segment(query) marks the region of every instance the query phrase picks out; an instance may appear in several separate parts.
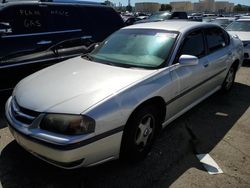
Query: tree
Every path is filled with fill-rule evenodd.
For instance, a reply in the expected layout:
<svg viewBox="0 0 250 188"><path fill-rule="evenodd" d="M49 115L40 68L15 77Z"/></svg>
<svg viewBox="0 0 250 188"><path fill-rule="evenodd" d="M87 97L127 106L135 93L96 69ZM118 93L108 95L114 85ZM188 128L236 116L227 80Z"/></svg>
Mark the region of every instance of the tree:
<svg viewBox="0 0 250 188"><path fill-rule="evenodd" d="M105 3L104 4L108 6L113 6L114 5L111 1L107 0L103 2Z"/></svg>
<svg viewBox="0 0 250 188"><path fill-rule="evenodd" d="M159 10L160 11L164 11L165 9L165 4L161 4L161 6Z"/></svg>
<svg viewBox="0 0 250 188"><path fill-rule="evenodd" d="M126 6L126 11L132 12L130 11L132 11L132 7L133 6L130 5Z"/></svg>
<svg viewBox="0 0 250 188"><path fill-rule="evenodd" d="M161 8L158 10L163 11L172 11L172 6L169 4L161 4Z"/></svg>
<svg viewBox="0 0 250 188"><path fill-rule="evenodd" d="M166 4L165 6L166 10L171 12L172 10L172 6L170 4Z"/></svg>
<svg viewBox="0 0 250 188"><path fill-rule="evenodd" d="M250 7L248 6L243 5L239 4L238 3L235 7L234 5L234 10L233 8L234 12L248 12L250 9Z"/></svg>
<svg viewBox="0 0 250 188"><path fill-rule="evenodd" d="M234 10L233 8L234 12L239 12L243 11L241 4L236 4L238 5L234 6Z"/></svg>

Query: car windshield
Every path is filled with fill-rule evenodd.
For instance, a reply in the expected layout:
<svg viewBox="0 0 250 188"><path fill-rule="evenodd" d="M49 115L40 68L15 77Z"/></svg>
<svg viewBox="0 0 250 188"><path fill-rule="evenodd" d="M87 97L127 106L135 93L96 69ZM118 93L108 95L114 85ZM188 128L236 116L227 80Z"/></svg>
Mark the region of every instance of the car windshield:
<svg viewBox="0 0 250 188"><path fill-rule="evenodd" d="M149 19L157 20L160 19L166 20L164 19L169 19L171 15L169 12L163 12L165 13L158 12L160 13L156 13L150 16Z"/></svg>
<svg viewBox="0 0 250 188"><path fill-rule="evenodd" d="M111 64L116 66L133 67L151 68L155 68L161 65L168 57L170 53L177 36L177 33L164 31L164 30L138 29L123 29L113 34L107 39L97 48L89 55L93 60L98 62Z"/></svg>
<svg viewBox="0 0 250 188"><path fill-rule="evenodd" d="M228 31L242 31L249 32L250 30L250 21L236 21L232 23L225 29Z"/></svg>

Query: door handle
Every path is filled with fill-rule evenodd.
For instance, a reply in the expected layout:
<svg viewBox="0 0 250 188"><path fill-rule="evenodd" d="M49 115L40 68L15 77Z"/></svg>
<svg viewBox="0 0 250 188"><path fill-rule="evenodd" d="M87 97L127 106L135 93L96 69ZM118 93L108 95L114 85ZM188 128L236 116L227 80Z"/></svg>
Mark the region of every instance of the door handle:
<svg viewBox="0 0 250 188"><path fill-rule="evenodd" d="M52 43L52 41L43 40L36 43L39 45L47 45Z"/></svg>
<svg viewBox="0 0 250 188"><path fill-rule="evenodd" d="M11 34L12 32L12 30L9 23L7 22L0 22L0 34Z"/></svg>
<svg viewBox="0 0 250 188"><path fill-rule="evenodd" d="M12 33L12 29L8 28L10 29L0 29L0 34L11 34Z"/></svg>

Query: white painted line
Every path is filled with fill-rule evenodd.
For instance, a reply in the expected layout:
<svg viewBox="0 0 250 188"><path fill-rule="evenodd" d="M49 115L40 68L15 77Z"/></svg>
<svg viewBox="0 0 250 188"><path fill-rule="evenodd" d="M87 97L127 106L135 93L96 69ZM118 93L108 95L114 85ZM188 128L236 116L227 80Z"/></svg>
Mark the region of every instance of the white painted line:
<svg viewBox="0 0 250 188"><path fill-rule="evenodd" d="M209 174L220 174L224 172L222 170L218 165L212 158L209 154L197 154L196 156L200 161L203 165L206 170L207 170Z"/></svg>
<svg viewBox="0 0 250 188"><path fill-rule="evenodd" d="M0 182L0 188L3 188L1 183L1 179ZM1 151L0 149L0 157L1 155L2 149Z"/></svg>
<svg viewBox="0 0 250 188"><path fill-rule="evenodd" d="M226 117L228 116L228 114L221 112L216 112L216 114L214 115Z"/></svg>

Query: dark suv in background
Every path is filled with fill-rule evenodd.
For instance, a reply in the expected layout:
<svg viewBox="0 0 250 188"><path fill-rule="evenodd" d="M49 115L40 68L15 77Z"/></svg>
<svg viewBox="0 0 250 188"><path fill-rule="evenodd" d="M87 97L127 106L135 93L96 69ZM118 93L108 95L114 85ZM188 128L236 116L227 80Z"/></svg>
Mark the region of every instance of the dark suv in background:
<svg viewBox="0 0 250 188"><path fill-rule="evenodd" d="M100 4L88 2L60 2L21 1L2 3L0 7L0 92L6 90L13 88L18 81L24 77L42 68L66 59L89 51L93 48L93 44L103 41L110 34L124 26L123 21L118 13L113 8Z"/></svg>

